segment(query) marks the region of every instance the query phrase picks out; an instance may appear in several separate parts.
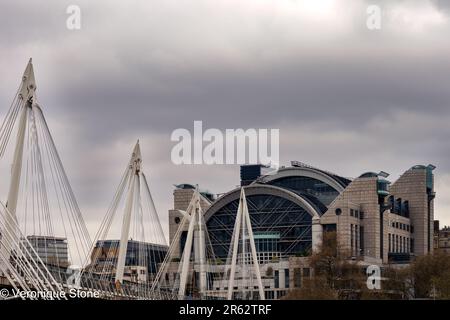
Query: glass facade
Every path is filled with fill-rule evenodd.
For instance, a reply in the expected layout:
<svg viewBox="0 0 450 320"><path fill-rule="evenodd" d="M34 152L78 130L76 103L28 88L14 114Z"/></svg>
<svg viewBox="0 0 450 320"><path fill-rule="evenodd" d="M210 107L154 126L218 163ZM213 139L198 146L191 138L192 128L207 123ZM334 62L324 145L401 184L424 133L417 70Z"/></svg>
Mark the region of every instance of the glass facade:
<svg viewBox="0 0 450 320"><path fill-rule="evenodd" d="M149 274L156 274L159 264L163 262L165 256L168 250L167 246L130 240L128 240L127 251L125 261L125 266L146 266ZM105 240L103 241L98 241L94 250L94 255L97 250L102 250L102 254L99 255L96 260L96 264L108 263L117 264L119 240Z"/></svg>
<svg viewBox="0 0 450 320"><path fill-rule="evenodd" d="M61 267L67 267L69 264L67 239L48 236L28 236L27 238L29 242L33 247L39 257L44 263ZM24 242L25 247L29 247L28 243Z"/></svg>
<svg viewBox="0 0 450 320"><path fill-rule="evenodd" d="M324 207L330 204L340 193L332 187L325 183L319 180L313 178L301 176L290 176L274 180L269 182L269 184L288 189L298 193L309 195L308 199L311 201L323 211ZM317 199L318 201L313 200Z"/></svg>
<svg viewBox="0 0 450 320"><path fill-rule="evenodd" d="M279 196L265 194L247 195L247 202L251 221L254 233L257 236L259 249L270 250L277 248L280 256L295 255L302 255L306 254L311 250L312 242L312 235L311 231L312 217L307 211L297 204L291 201ZM238 209L239 199L237 199L228 203L222 207L211 216L206 223L211 243L216 256L224 261L226 260L228 253L234 226L236 214Z"/></svg>

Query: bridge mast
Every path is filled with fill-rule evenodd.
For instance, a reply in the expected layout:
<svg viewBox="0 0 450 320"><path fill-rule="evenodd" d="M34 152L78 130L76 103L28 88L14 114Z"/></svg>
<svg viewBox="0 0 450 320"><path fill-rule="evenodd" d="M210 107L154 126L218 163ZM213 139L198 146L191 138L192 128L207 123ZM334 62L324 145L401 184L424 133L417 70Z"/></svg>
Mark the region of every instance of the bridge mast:
<svg viewBox="0 0 450 320"><path fill-rule="evenodd" d="M140 178L142 158L139 144L139 140L135 145L129 165L129 182L128 191L125 208L124 214L120 241L119 246L119 251L115 277L116 285L122 284L123 280L125 261L127 251L129 234L130 228L131 217L133 209L133 205L135 196L136 185L138 189L140 185ZM139 189L138 192L139 195Z"/></svg>
<svg viewBox="0 0 450 320"><path fill-rule="evenodd" d="M202 297L206 294L207 286L206 255L206 241L205 237L206 229L203 214L201 207L201 198L197 185L197 187L193 195L192 202L185 214L189 221L189 225L184 248L182 256L180 278L180 283L178 291L178 299L182 300L185 299L187 282L190 271L190 260L192 251L194 251L194 268L199 265L200 269L199 285L200 293Z"/></svg>
<svg viewBox="0 0 450 320"><path fill-rule="evenodd" d="M254 275L256 278L256 284L258 288L259 300L265 300L264 292L257 255L253 232L244 189L242 187L240 197L231 244L230 245L231 255L229 255L231 258L231 265L230 274L228 282L227 299L229 300L233 299L234 287L241 286L243 294L247 290L253 291L254 287L252 283L251 287L244 283L246 279L252 280ZM249 257L247 257L246 249L247 241L249 242L249 248L251 252ZM236 272L241 272L242 280L236 279L235 278ZM241 254L241 264L238 269L238 254ZM240 252L239 247L240 242L242 247ZM250 270L246 270L248 265ZM239 284L241 280L243 284Z"/></svg>
<svg viewBox="0 0 450 320"><path fill-rule="evenodd" d="M16 211L21 177L23 153L26 128L29 109L31 109L35 102L35 94L36 86L34 72L31 57L22 77L21 87L18 97L21 105L19 125L18 130L12 166L11 177L6 206L10 214L6 216L7 221L5 225L8 230L2 235L7 238L11 235L17 234L17 230L11 230L17 223ZM5 239L4 244L1 249L4 257L9 257L12 249L9 244L11 242Z"/></svg>

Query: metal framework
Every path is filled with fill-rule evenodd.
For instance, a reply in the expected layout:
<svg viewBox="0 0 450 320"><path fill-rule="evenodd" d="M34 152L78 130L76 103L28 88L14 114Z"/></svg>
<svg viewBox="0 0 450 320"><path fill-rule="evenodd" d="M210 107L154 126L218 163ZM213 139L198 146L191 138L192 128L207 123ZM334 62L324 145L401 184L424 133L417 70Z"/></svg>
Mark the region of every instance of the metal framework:
<svg viewBox="0 0 450 320"><path fill-rule="evenodd" d="M0 263L3 273L13 287L19 286L23 289L49 290L56 292L65 288L69 263L80 263L89 251L90 237L79 209L43 113L36 96L36 84L32 61L30 59L24 72L21 83L0 130L0 157L5 159L5 155L12 153L12 167L6 204L2 209L0 230L1 234ZM62 244L66 248L50 247L48 243L54 243L58 239L63 239ZM15 136L15 143L10 143L13 136ZM59 296L50 294L50 298Z"/></svg>
<svg viewBox="0 0 450 320"><path fill-rule="evenodd" d="M101 250L94 250L97 243L92 242L43 113L36 96L36 82L31 58L23 75L21 83L0 130L0 158L12 154L12 167L6 205L0 205L0 269L3 277L7 279L12 287L24 290L35 290L49 292L49 300L57 297L61 290L68 290L72 285L70 281L75 263L81 271L74 281L79 290L88 291L99 291L102 298L152 299L149 294L152 278L146 272L151 269L155 274L158 263L164 259L167 247L146 178L141 169L141 155L138 143L113 201L112 211L110 209L97 235L104 235L110 230L112 219L122 196L126 188L127 197L121 229L120 239L106 257L107 261L115 260L113 264L114 272L110 272L107 276L97 271L90 262ZM127 253L130 241L128 236L133 236L132 246L135 250L138 261L132 266L127 265ZM139 233L143 236L145 228L151 237L138 239L135 235ZM111 257L111 252L118 252L117 257ZM11 143L11 137L15 137L15 143ZM134 273L138 281L133 281ZM146 221L144 215L150 216ZM127 281L124 275L128 272ZM149 245L146 240L154 244ZM144 273L146 277L141 281Z"/></svg>
<svg viewBox="0 0 450 320"><path fill-rule="evenodd" d="M158 266L164 260L167 250L167 245L146 177L142 169L142 159L139 141L135 145L130 159L117 189L110 207L103 220L95 238L89 263L83 271L83 276L90 278L99 278L102 285L107 286L112 293L121 294L128 290L134 290L139 299L154 299L151 289L153 280L156 275ZM123 218L116 217L121 205L123 205ZM119 240L108 240L108 238L114 237L120 229Z"/></svg>
<svg viewBox="0 0 450 320"><path fill-rule="evenodd" d="M252 227L245 194L244 188L241 188L241 193L235 223L227 266L230 265L230 268L226 268L225 276L229 275L227 295L228 300L238 297L242 299L254 299L265 300L264 290L262 283L259 265ZM255 298L254 294L255 282L256 282L259 296ZM236 273L240 276L240 281L235 281ZM235 295L236 290L241 295ZM240 259L238 261L238 255L240 255Z"/></svg>
<svg viewBox="0 0 450 320"><path fill-rule="evenodd" d="M211 289L214 282L219 280L220 276L217 271L216 258L212 249L207 229L204 220L204 213L201 207L201 201L204 199L197 187L193 195L186 211L179 210L183 217L180 223L179 227L171 244L167 255L154 282L152 290L157 294L168 293L180 300L186 299L188 297L195 299L216 299L221 294ZM178 256L177 249L183 233L185 236L185 241L183 250L180 256Z"/></svg>

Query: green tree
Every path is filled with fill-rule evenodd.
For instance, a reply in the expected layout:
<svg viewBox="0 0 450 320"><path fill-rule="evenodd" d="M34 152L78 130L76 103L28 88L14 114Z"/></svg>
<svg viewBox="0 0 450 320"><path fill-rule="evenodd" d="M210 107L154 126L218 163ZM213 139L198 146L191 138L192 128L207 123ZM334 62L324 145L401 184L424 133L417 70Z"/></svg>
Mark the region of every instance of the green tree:
<svg viewBox="0 0 450 320"><path fill-rule="evenodd" d="M415 298L427 298L446 299L450 299L450 256L438 251L433 254L428 255L417 258L411 266L411 276L413 281L415 294Z"/></svg>

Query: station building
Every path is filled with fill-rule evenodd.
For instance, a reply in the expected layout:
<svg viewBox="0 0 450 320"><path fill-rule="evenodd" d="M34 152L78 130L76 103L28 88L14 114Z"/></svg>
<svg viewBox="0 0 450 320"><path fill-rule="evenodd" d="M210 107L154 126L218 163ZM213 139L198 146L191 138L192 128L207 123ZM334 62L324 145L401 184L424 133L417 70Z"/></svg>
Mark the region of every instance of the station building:
<svg viewBox="0 0 450 320"><path fill-rule="evenodd" d="M258 257L262 270L271 269L272 285L268 286L281 290L300 284L301 278L312 275L306 263L309 255L320 248L324 233L331 232L336 235L340 253L352 260L356 260L362 265L379 264L397 264L408 263L416 256L425 255L433 251L434 191L433 165L416 165L407 170L394 182L387 180L389 174L382 172L366 172L355 178L348 178L292 160L290 166L282 167L275 171L263 174L261 165L247 165L241 167L241 184L245 189ZM225 261L228 254L240 195L240 188L236 188L215 199L211 193L204 192L202 207L210 241L216 257ZM177 185L174 191L174 209L169 211L169 235L171 243L178 228L181 216L178 210L186 210L195 188L192 184ZM181 252L184 245L182 232L178 252Z"/></svg>

